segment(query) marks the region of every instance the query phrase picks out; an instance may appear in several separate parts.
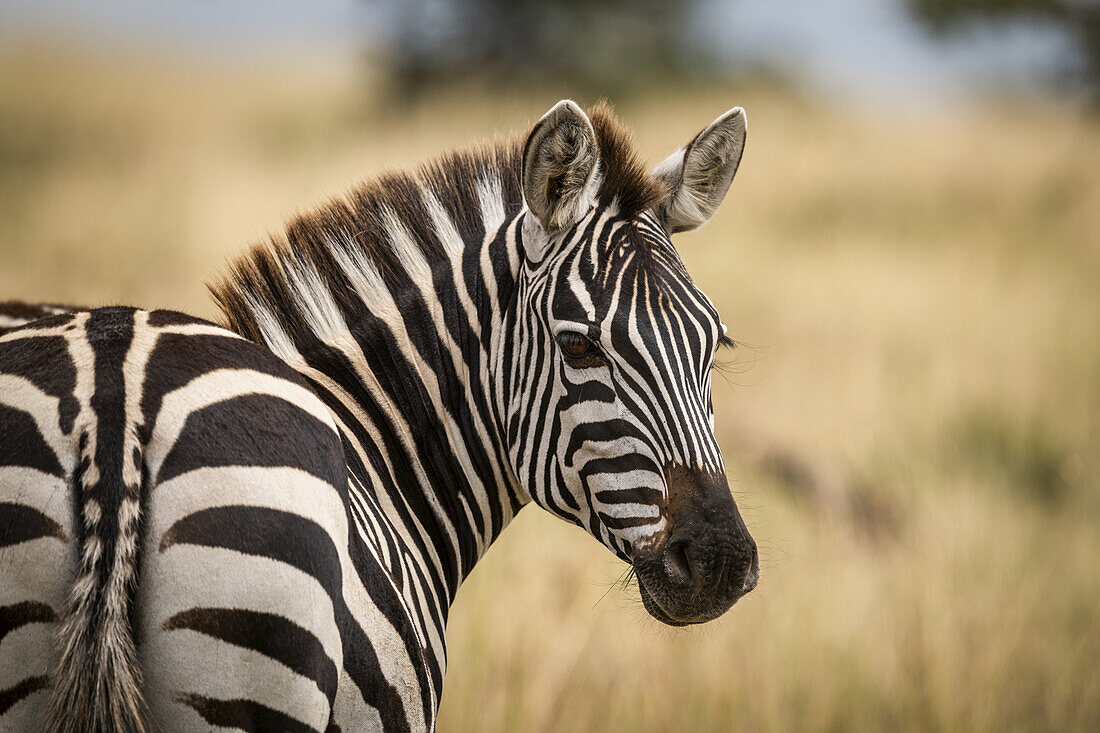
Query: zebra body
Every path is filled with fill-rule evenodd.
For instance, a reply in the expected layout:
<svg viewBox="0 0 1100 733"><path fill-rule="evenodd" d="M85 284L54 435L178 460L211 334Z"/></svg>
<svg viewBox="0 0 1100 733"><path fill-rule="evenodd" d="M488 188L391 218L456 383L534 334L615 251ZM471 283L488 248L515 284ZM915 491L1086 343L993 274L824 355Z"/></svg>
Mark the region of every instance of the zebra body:
<svg viewBox="0 0 1100 733"><path fill-rule="evenodd" d="M6 301L0 303L0 335L25 325L39 319L80 310L88 310L70 306L42 303L28 303L20 301Z"/></svg>
<svg viewBox="0 0 1100 733"><path fill-rule="evenodd" d="M423 705L424 669L417 635L386 571L351 527L343 449L328 412L295 372L262 348L214 325L171 312L105 309L42 320L0 339L0 413L5 439L0 444L5 505L0 510L0 563L5 579L0 597L5 634L0 644L0 729L34 731L46 717L51 690L58 705L70 694L79 698L83 668L98 669L101 638L133 658L112 668L141 674L122 678L103 670L102 697L79 700L78 709L110 709L125 702L166 730L202 730L214 726L262 730L365 730L381 720L408 722L410 729L426 729L431 712ZM104 730L124 730L130 710L106 715Z"/></svg>
<svg viewBox="0 0 1100 733"><path fill-rule="evenodd" d="M714 619L757 583L757 552L730 496L712 429L709 368L725 336L716 310L690 280L668 237L709 219L729 186L744 142L744 114L736 109L718 119L649 175L638 167L626 137L604 108L586 113L564 101L540 120L522 145L503 145L451 156L412 175L389 175L288 226L286 234L242 257L214 291L229 330L169 312L106 309L39 320L0 337L0 430L0 554L5 590L0 613L25 619L0 641L0 729L39 718L49 704L51 730L146 730L145 719L174 730L432 730L445 670L445 621L459 584L519 509L531 500L584 529L635 568L646 609L664 623L679 625ZM91 709L102 723L89 723L74 711Z"/></svg>

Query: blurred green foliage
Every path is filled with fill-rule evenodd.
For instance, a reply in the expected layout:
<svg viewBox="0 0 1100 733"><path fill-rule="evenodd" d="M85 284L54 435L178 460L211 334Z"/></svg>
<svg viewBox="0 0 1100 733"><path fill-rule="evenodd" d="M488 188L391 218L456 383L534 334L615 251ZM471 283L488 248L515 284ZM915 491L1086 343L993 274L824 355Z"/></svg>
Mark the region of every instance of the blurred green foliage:
<svg viewBox="0 0 1100 733"><path fill-rule="evenodd" d="M706 54L691 43L688 27L698 0L669 3L661 0L389 0L392 16L389 58L396 89L414 96L433 86L477 76L494 83L516 86L553 82L586 92L617 97L632 94L675 72L679 76L708 68Z"/></svg>
<svg viewBox="0 0 1100 733"><path fill-rule="evenodd" d="M1078 72L1092 93L1100 102L1100 3L1095 0L906 0L907 5L916 19L936 34L957 33L980 22L1002 23L1022 20L1047 22L1057 27L1073 41L1080 57L1080 68Z"/></svg>
<svg viewBox="0 0 1100 733"><path fill-rule="evenodd" d="M961 411L949 424L945 434L944 454L950 466L977 476L996 477L1003 482L1006 490L1049 507L1057 505L1067 497L1081 459L1060 433L1056 424L1051 424L1044 415L1009 415L1001 405L980 404Z"/></svg>

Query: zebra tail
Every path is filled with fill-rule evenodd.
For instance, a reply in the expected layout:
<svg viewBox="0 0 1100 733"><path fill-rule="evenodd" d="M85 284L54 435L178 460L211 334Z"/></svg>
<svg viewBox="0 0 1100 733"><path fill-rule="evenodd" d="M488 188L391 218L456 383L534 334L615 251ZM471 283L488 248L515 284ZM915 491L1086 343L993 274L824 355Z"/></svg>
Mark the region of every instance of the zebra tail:
<svg viewBox="0 0 1100 733"><path fill-rule="evenodd" d="M82 476L76 484L83 502L83 535L78 548L79 566L59 630L61 657L55 677L45 730L50 733L148 733L150 726L142 688L142 674L137 659L130 611L137 578L137 551L139 543L142 479L141 441L136 438L136 431L128 430L122 448L121 470L107 470L101 476L93 456L86 449L87 435L82 443Z"/></svg>

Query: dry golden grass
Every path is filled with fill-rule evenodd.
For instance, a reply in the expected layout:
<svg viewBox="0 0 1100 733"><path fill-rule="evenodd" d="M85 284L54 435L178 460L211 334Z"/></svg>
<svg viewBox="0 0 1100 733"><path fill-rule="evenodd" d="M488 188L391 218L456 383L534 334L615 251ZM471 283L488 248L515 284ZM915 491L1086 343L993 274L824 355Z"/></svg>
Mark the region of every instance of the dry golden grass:
<svg viewBox="0 0 1100 733"><path fill-rule="evenodd" d="M1100 270L1100 127L1066 110L993 103L965 112L851 110L749 87L655 93L619 109L653 163L733 103L748 108L751 134L741 172L717 221L678 243L689 267L718 304L734 336L749 345L715 384L718 425L737 498L764 553L762 586L717 624L685 631L667 630L647 618L630 589L603 594L624 569L591 539L534 509L525 510L461 590L449 633L451 658L440 728L445 731L1100 730ZM520 129L557 99L550 93L496 99L476 89L458 90L412 109L390 110L356 80L329 70L191 70L157 59L105 59L26 49L5 51L0 75L0 297L169 306L212 316L201 282L227 257L292 215L384 167L401 166L490 133Z"/></svg>

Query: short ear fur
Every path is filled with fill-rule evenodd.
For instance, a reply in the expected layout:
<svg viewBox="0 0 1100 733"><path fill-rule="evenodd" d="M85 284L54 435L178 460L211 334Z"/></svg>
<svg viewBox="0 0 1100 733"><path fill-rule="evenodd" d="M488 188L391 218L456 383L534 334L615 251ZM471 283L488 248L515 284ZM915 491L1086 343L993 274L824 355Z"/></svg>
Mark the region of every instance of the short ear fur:
<svg viewBox="0 0 1100 733"><path fill-rule="evenodd" d="M536 124L526 142L523 153L522 184L525 199L529 209L537 218L547 233L553 233L570 227L578 221L587 209L599 159L597 142L592 125L585 113L572 100L562 100L546 113Z"/></svg>
<svg viewBox="0 0 1100 733"><path fill-rule="evenodd" d="M670 233L693 230L709 220L723 200L731 184L741 159L746 137L746 116L742 108L735 107L722 115L703 130L686 146L677 151L655 168L652 175L663 182L670 191L669 197L657 207L657 215Z"/></svg>

